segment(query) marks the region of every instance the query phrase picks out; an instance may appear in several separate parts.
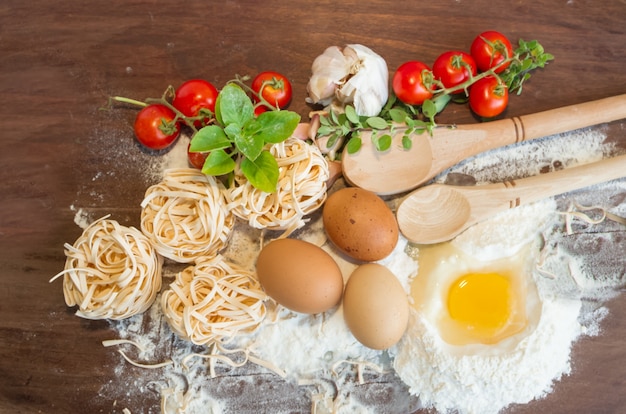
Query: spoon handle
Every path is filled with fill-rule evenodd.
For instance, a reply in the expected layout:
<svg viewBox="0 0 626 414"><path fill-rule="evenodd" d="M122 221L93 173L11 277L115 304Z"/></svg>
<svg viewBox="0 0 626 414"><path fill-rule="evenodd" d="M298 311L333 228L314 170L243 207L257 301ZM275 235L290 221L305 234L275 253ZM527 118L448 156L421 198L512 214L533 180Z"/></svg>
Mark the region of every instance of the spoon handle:
<svg viewBox="0 0 626 414"><path fill-rule="evenodd" d="M486 125L478 124L468 125L468 129L480 129L487 133L483 136L467 134L467 151L461 153L458 161L485 151L508 145L531 140L595 125L606 123L626 118L626 94L567 106L530 114L494 121ZM458 143L461 147L464 143Z"/></svg>
<svg viewBox="0 0 626 414"><path fill-rule="evenodd" d="M475 215L474 219L479 220L494 214L495 210L503 210L549 197L565 193L615 179L626 177L626 155L606 159L553 172L516 180L509 180L501 183L472 187L457 187L469 200Z"/></svg>

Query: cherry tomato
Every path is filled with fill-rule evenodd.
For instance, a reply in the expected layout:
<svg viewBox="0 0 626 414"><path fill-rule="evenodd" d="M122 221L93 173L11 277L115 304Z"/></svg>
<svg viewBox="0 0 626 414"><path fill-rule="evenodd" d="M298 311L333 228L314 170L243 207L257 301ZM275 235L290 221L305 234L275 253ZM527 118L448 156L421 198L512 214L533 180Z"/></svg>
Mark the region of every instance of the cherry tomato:
<svg viewBox="0 0 626 414"><path fill-rule="evenodd" d="M185 82L176 89L172 105L187 117L196 117L203 108L214 112L217 98L219 93L215 86L207 81L199 79L193 79ZM197 126L202 126L202 121L197 121L193 124ZM206 120L203 122L206 124Z"/></svg>
<svg viewBox="0 0 626 414"><path fill-rule="evenodd" d="M290 103L292 96L292 86L288 79L283 75L279 73L270 71L266 71L258 74L252 81L251 86L255 93L261 96L270 104L281 109L285 109Z"/></svg>
<svg viewBox="0 0 626 414"><path fill-rule="evenodd" d="M471 76L476 75L477 71L476 64L473 58L470 54L460 51L448 51L440 55L435 61L432 69L434 77L442 83L445 88L451 88L469 80ZM451 93L460 93L464 89L457 89Z"/></svg>
<svg viewBox="0 0 626 414"><path fill-rule="evenodd" d="M151 149L158 150L164 149L168 147L175 141L179 134L180 130L180 125L178 122L174 123L176 115L172 110L165 106L160 104L151 104L141 109L136 117L134 125L134 132L139 142L146 147Z"/></svg>
<svg viewBox="0 0 626 414"><path fill-rule="evenodd" d="M502 34L496 31L486 31L477 36L471 45L470 52L476 63L479 71L484 72L502 63L505 59L513 56L513 50L510 41ZM502 73L509 65L509 61L495 70L495 73Z"/></svg>
<svg viewBox="0 0 626 414"><path fill-rule="evenodd" d="M189 164L190 163L193 167L201 170L202 169L207 158L209 153L191 152L189 150L190 143L187 150Z"/></svg>
<svg viewBox="0 0 626 414"><path fill-rule="evenodd" d="M263 105L259 105L254 107L254 115L257 117L261 114L270 110L271 109Z"/></svg>
<svg viewBox="0 0 626 414"><path fill-rule="evenodd" d="M428 78L432 77L432 73L429 67L424 63L417 61L408 61L399 66L394 75L392 81L392 87L394 92L398 99L406 104L413 105L421 105L427 99L431 98L433 94L431 87L432 81Z"/></svg>
<svg viewBox="0 0 626 414"><path fill-rule="evenodd" d="M488 76L475 82L471 87L469 93L469 104L472 111L477 115L484 118L492 118L502 113L506 108L508 104L508 90L505 84L496 76Z"/></svg>

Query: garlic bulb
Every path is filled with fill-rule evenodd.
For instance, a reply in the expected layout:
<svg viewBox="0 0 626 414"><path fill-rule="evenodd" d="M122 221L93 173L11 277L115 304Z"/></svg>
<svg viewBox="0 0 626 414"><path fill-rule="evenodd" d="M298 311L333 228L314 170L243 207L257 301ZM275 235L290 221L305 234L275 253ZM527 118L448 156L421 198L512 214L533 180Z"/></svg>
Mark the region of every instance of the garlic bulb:
<svg viewBox="0 0 626 414"><path fill-rule="evenodd" d="M359 116L377 116L388 99L388 68L384 59L367 47L357 44L351 44L341 49L336 46L328 47L323 53L314 60L312 67L312 75L307 86L309 96L306 101L327 106L333 103L342 107L351 103Z"/></svg>

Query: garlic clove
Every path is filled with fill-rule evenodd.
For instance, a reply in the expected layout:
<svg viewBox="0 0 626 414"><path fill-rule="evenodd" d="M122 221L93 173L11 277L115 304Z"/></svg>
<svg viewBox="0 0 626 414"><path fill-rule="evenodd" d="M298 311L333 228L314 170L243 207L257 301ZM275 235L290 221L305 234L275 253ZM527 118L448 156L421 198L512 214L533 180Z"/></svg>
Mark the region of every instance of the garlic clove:
<svg viewBox="0 0 626 414"><path fill-rule="evenodd" d="M337 86L343 84L347 75L348 77L357 55L351 57L345 55L339 47L335 46L330 46L323 53L314 60L312 67L312 75L307 86L307 90L309 94L310 101L314 103L320 103L326 105L334 98Z"/></svg>
<svg viewBox="0 0 626 414"><path fill-rule="evenodd" d="M345 103L353 103L357 114L363 116L373 116L378 115L389 97L388 76L388 71L386 61L380 56L367 47L359 44L347 45L346 49L352 49L358 58L359 66L355 72L354 76L349 79L337 93L338 98ZM341 99L346 96L348 99Z"/></svg>
<svg viewBox="0 0 626 414"><path fill-rule="evenodd" d="M308 95L307 102L321 104L325 106L333 104L341 109L348 104L353 104L358 115L367 116L374 116L380 113L389 96L388 79L388 70L385 60L366 46L351 43L342 49L336 46L332 46L326 49L323 54L316 58L312 66L312 75L307 86Z"/></svg>

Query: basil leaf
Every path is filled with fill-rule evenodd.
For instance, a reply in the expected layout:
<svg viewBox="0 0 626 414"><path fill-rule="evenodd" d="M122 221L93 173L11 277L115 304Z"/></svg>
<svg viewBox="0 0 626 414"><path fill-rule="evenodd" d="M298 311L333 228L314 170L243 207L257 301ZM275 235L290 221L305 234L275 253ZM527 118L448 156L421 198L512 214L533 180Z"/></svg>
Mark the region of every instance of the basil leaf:
<svg viewBox="0 0 626 414"><path fill-rule="evenodd" d="M232 84L227 84L220 92L216 101L216 105L215 114L216 118L221 125L226 126L232 123L243 125L249 120L254 117L254 108L250 99L240 86Z"/></svg>
<svg viewBox="0 0 626 414"><path fill-rule="evenodd" d="M240 165L241 170L250 183L256 188L262 191L269 193L275 193L279 175L279 170L277 162L273 155L267 151L263 151L254 161L247 158L243 159Z"/></svg>
<svg viewBox="0 0 626 414"><path fill-rule="evenodd" d="M200 129L193 137L190 143L189 152L207 152L219 149L223 149L231 147L231 143L227 136L222 128L216 125L211 125Z"/></svg>
<svg viewBox="0 0 626 414"><path fill-rule="evenodd" d="M251 160L255 160L259 155L263 149L264 143L260 140L254 138L256 137L244 134L238 134L234 137L234 141L237 148L245 157Z"/></svg>
<svg viewBox="0 0 626 414"><path fill-rule="evenodd" d="M217 176L227 174L233 171L235 167L235 163L228 153L221 149L210 152L203 166L202 171L205 175Z"/></svg>
<svg viewBox="0 0 626 414"><path fill-rule="evenodd" d="M300 121L300 115L291 111L268 111L261 114L254 120L249 123L254 123L254 134L257 140L267 143L279 143L284 141L292 135Z"/></svg>

